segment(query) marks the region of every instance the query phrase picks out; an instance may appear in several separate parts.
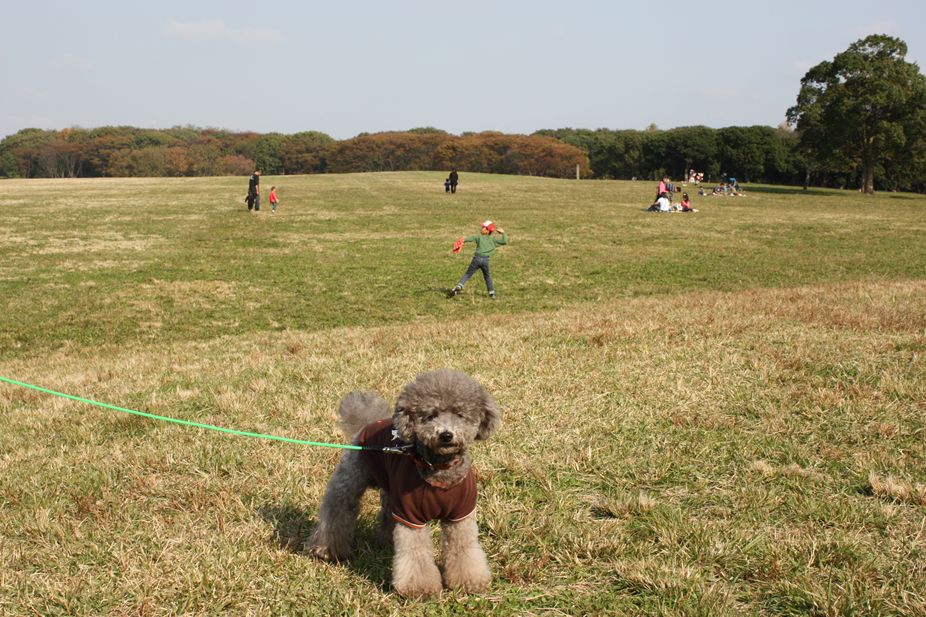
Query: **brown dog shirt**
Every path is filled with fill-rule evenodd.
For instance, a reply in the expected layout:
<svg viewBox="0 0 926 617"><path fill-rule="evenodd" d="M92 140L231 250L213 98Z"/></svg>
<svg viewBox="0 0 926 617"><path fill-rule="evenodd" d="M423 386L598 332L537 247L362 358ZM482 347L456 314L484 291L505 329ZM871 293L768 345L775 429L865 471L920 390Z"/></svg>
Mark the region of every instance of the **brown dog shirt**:
<svg viewBox="0 0 926 617"><path fill-rule="evenodd" d="M419 473L413 456L370 450L364 450L362 457L373 477L376 486L388 492L392 519L410 528L423 528L431 519L447 522L457 522L464 519L474 512L476 505L476 483L474 471L470 469L466 476L455 485L444 488L429 484ZM359 433L358 442L360 446L399 446L404 444L393 427L391 419L383 419L368 425Z"/></svg>

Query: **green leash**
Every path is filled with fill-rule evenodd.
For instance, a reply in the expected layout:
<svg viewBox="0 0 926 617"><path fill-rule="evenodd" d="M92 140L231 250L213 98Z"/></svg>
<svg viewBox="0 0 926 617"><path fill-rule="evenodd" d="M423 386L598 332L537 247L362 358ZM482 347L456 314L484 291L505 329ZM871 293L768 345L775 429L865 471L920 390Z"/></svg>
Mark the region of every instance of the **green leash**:
<svg viewBox="0 0 926 617"><path fill-rule="evenodd" d="M296 444L354 450L380 450L388 452L405 454L406 449L385 447L381 448L319 442L263 434L232 429L169 417L128 409L59 392L0 376L0 381L48 394L108 409L152 419L235 435L272 440Z"/></svg>

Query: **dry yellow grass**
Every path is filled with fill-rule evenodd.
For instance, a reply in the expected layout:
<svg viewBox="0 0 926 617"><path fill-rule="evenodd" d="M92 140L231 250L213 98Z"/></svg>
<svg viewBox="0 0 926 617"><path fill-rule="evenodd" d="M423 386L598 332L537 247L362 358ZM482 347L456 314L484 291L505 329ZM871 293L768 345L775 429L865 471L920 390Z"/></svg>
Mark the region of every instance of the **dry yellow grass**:
<svg viewBox="0 0 926 617"><path fill-rule="evenodd" d="M891 476L881 477L873 473L869 475L869 481L873 494L886 499L915 504L915 505L926 506L926 485L922 484L905 482Z"/></svg>
<svg viewBox="0 0 926 617"><path fill-rule="evenodd" d="M483 481L479 517L498 582L488 596L451 601L500 613L597 612L608 606L683 613L702 605L711 613L790 612L817 605L822 615L862 604L911 615L926 610L921 594L926 575L916 564L926 547L922 532L922 485L868 472L874 468L909 477L924 453L920 432L926 386L923 355L926 282L902 281L621 300L526 316L504 315L314 333L265 333L127 352L60 351L45 357L4 362L4 372L54 389L198 421L313 440L339 440L333 414L338 398L353 388L372 388L392 397L414 373L443 365L468 370L494 392L506 412L499 438L475 450ZM375 500L365 501L357 567L322 565L299 554L336 452L251 441L149 422L3 385L0 395L6 451L0 459L2 610L45 613L72 610L136 614L171 612L286 612L301 609L360 613L430 612L431 606L406 603L384 592L389 552L371 539Z"/></svg>

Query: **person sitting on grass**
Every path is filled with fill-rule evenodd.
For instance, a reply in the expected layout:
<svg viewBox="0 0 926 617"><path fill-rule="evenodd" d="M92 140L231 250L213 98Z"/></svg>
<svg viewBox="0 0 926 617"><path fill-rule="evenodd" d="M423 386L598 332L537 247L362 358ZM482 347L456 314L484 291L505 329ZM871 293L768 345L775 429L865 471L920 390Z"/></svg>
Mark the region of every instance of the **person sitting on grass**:
<svg viewBox="0 0 926 617"><path fill-rule="evenodd" d="M466 282L475 274L476 270L482 270L489 297L493 300L497 298L490 272L489 263L490 256L498 246L507 244L507 235L502 228L497 228L491 220L487 220L482 223L480 235L461 237L454 243L453 252L459 254L464 243L473 242L477 244L476 251L466 272L456 285L448 293L448 297L453 297L461 292ZM497 236L491 235L496 231L500 234Z"/></svg>
<svg viewBox="0 0 926 617"><path fill-rule="evenodd" d="M697 210L692 208L689 196L687 193L683 193L681 204L681 212L696 212Z"/></svg>
<svg viewBox="0 0 926 617"><path fill-rule="evenodd" d="M653 212L670 212L672 209L671 203L668 197L668 193L663 191L659 196L655 203L650 206L647 210Z"/></svg>

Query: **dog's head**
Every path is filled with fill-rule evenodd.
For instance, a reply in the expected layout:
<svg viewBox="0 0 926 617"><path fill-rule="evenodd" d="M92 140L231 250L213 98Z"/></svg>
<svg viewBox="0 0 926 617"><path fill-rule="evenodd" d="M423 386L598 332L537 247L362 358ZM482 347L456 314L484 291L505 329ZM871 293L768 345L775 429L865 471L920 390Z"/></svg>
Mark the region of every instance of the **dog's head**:
<svg viewBox="0 0 926 617"><path fill-rule="evenodd" d="M500 422L500 408L484 387L462 372L449 369L442 369L418 375L415 380L406 385L396 401L393 424L401 439L409 443L420 443L438 456L452 456L464 452L471 441L488 439L498 429Z"/></svg>

